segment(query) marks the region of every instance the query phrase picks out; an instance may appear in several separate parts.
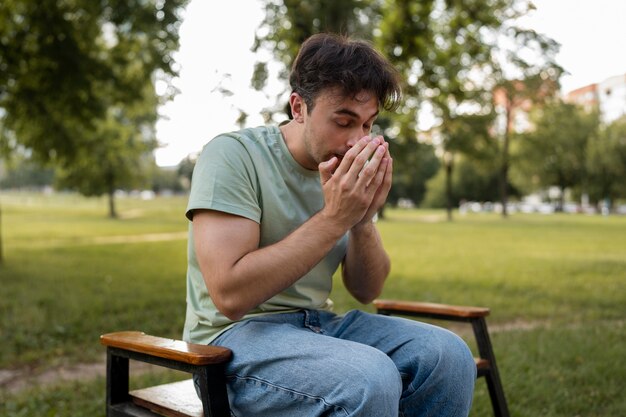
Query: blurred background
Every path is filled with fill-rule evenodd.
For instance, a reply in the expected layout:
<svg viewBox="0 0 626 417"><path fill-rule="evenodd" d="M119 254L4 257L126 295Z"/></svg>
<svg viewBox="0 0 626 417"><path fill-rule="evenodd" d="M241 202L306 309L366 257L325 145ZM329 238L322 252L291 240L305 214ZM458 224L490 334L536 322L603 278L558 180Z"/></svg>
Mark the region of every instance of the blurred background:
<svg viewBox="0 0 626 417"><path fill-rule="evenodd" d="M97 335L111 331L133 329L179 339L185 310L186 222L184 211L195 160L205 143L220 133L287 119L288 70L301 42L315 32L330 31L367 39L387 56L403 75L404 99L398 112L380 114L373 131L387 138L394 161L393 187L378 226L394 264L384 296L490 307L494 344L512 416L626 416L626 402L618 389L626 378L624 351L626 303L626 59L621 44L626 37L626 2L617 0L235 0L220 2L195 0L2 0L0 7L0 338L0 416L79 416L104 414L103 352ZM362 307L348 296L338 280L333 297L339 312ZM473 416L491 414L486 388L478 384ZM134 384L150 384L180 376L143 370Z"/></svg>
<svg viewBox="0 0 626 417"><path fill-rule="evenodd" d="M623 144L616 138L623 134L626 109L626 58L617 45L626 34L621 21L626 15L626 5L619 1L427 1L423 2L355 1L296 3L252 0L215 3L197 1L107 2L95 5L69 1L38 3L7 1L3 5L0 111L0 141L4 157L0 167L0 186L4 189L40 188L77 191L88 196L134 191L184 192L197 154L208 140L222 132L283 120L289 91L286 79L291 61L303 39L319 30L343 33L371 40L402 72L405 82L405 102L399 113L382 115L376 127L391 141L396 170L390 205L459 208L470 210L543 211L626 212L619 200L625 198Z"/></svg>

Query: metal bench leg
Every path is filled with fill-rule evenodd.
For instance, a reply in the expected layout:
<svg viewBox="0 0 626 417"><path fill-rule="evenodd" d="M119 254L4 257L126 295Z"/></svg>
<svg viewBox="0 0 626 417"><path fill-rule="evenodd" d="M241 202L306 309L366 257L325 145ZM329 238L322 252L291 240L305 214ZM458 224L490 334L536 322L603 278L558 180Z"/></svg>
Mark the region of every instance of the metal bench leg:
<svg viewBox="0 0 626 417"><path fill-rule="evenodd" d="M509 417L509 412L498 370L495 357L489 335L485 318L481 317L472 320L472 325L476 339L480 357L489 360L489 367L484 374L485 376L495 417Z"/></svg>
<svg viewBox="0 0 626 417"><path fill-rule="evenodd" d="M128 393L129 389L129 359L127 358L114 355L109 351L107 354L107 369L106 404L106 413L107 417L120 414L112 410L112 406L129 401L130 398Z"/></svg>
<svg viewBox="0 0 626 417"><path fill-rule="evenodd" d="M227 396L226 383L223 363L210 366L202 367L197 373L199 380L200 390L203 406L203 412L205 417L228 417L231 415Z"/></svg>

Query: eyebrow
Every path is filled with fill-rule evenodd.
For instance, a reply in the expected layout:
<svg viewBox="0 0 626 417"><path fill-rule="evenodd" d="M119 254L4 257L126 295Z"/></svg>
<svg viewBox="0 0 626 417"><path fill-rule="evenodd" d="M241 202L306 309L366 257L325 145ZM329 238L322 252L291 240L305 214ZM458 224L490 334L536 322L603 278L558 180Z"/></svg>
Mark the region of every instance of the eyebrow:
<svg viewBox="0 0 626 417"><path fill-rule="evenodd" d="M337 114L343 114L358 119L360 118L360 115L353 111L345 108L343 108L336 111L334 112ZM379 113L378 109L373 115L365 120L369 120L375 117L379 114Z"/></svg>

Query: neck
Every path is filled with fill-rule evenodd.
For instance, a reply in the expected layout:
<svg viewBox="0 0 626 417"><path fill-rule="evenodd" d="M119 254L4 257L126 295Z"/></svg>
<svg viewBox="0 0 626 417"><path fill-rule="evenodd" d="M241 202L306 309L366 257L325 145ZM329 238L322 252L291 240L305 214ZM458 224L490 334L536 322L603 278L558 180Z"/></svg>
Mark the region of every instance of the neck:
<svg viewBox="0 0 626 417"><path fill-rule="evenodd" d="M287 147L293 158L302 166L307 169L312 169L307 166L306 151L302 137L304 135L302 124L292 120L290 122L279 127L285 141Z"/></svg>

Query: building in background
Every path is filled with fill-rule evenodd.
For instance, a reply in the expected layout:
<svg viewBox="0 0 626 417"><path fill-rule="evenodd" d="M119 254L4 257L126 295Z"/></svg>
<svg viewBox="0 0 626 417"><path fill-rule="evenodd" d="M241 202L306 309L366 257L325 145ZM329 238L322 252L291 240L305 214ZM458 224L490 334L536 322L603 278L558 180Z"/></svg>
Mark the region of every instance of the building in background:
<svg viewBox="0 0 626 417"><path fill-rule="evenodd" d="M565 101L581 105L588 110L596 108L599 110L601 118L604 123L610 123L623 116L626 115L626 74L611 77L603 81L576 89L570 92L565 95Z"/></svg>
<svg viewBox="0 0 626 417"><path fill-rule="evenodd" d="M565 101L582 106L586 111L591 111L597 108L599 103L598 96L598 85L596 83L576 89L570 92L565 95Z"/></svg>

